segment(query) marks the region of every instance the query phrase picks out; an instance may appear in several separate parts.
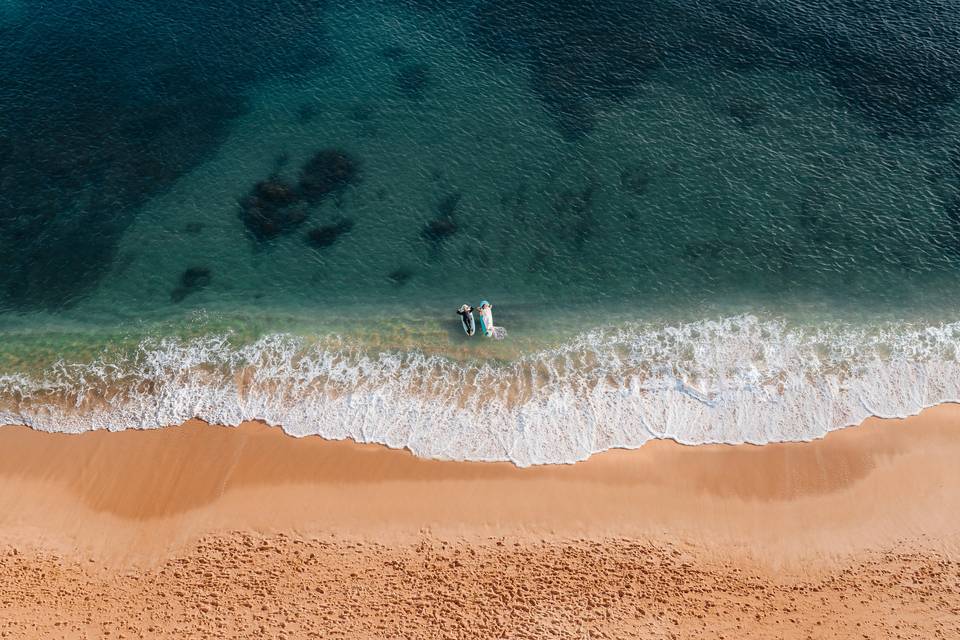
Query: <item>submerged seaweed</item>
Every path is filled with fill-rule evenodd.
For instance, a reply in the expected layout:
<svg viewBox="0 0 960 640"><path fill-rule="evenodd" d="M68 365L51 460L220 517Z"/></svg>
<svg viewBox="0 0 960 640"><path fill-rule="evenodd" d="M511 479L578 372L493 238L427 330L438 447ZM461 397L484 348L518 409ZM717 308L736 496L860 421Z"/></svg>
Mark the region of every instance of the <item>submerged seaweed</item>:
<svg viewBox="0 0 960 640"><path fill-rule="evenodd" d="M359 166L356 160L344 150L333 148L327 148L319 151L305 164L301 171L299 183L299 191L306 200L315 204L327 196L341 191L359 179Z"/></svg>
<svg viewBox="0 0 960 640"><path fill-rule="evenodd" d="M39 104L21 96L14 104L0 98L0 122L17 123L9 128L0 123L0 137L5 143L0 155L0 247L5 265L0 272L0 308L57 308L72 305L94 287L113 261L118 240L139 208L207 157L224 139L230 122L242 109L237 99L216 87L208 87L192 70L159 65L149 83L165 83L165 92L151 95L151 101L134 107L129 96L144 92L142 70L131 70L129 75L115 75L106 83L108 61L90 61L88 52L60 53L90 66L83 70L63 68L67 62L49 61L28 82L42 84L45 97ZM55 75L78 73L82 76L67 87ZM21 61L23 68L40 63L28 58ZM29 95L34 91L21 85L20 90Z"/></svg>
<svg viewBox="0 0 960 640"><path fill-rule="evenodd" d="M344 218L340 219L333 223L319 226L310 230L307 234L307 241L315 248L325 248L334 244L342 235L351 231L355 224L353 220Z"/></svg>
<svg viewBox="0 0 960 640"><path fill-rule="evenodd" d="M930 135L936 132L938 113L960 95L960 21L945 18L940 4L917 0L880 0L872 5L815 0L807 3L762 3L713 0L695 3L654 2L648 3L623 2L587 3L567 1L532 0L524 3L478 2L468 30L472 42L495 55L530 65L533 87L554 115L558 128L569 138L589 133L596 115L611 102L634 94L666 60L741 72L770 69L813 72L824 76L851 108L883 135ZM730 114L746 129L759 122L754 108L731 110Z"/></svg>
<svg viewBox="0 0 960 640"><path fill-rule="evenodd" d="M614 102L630 96L661 64L655 29L649 28L648 15L640 15L639 5L620 3L583 3L535 1L526 3L481 3L473 17L470 34L481 47L500 56L521 59L532 67L532 87L555 116L558 128L566 138L576 139L591 132L596 113Z"/></svg>
<svg viewBox="0 0 960 640"><path fill-rule="evenodd" d="M426 239L435 242L441 241L449 238L457 232L458 227L455 221L450 217L442 217L430 221L422 228L421 235Z"/></svg>
<svg viewBox="0 0 960 640"><path fill-rule="evenodd" d="M299 195L292 185L276 177L271 177L254 185L250 193L241 202L241 217L246 227L257 240L268 240L292 230L306 220L306 208Z"/></svg>
<svg viewBox="0 0 960 640"><path fill-rule="evenodd" d="M177 1L139 3L136 11L118 8L114 3L33 3L21 14L4 15L0 23L0 174L0 251L4 256L4 268L0 272L0 309L60 308L74 304L92 290L112 265L120 238L143 205L208 158L224 139L234 118L243 112L245 87L267 75L310 70L331 60L320 23L326 3L279 0L268 7L255 3L190 3Z"/></svg>
<svg viewBox="0 0 960 640"><path fill-rule="evenodd" d="M435 217L424 226L421 231L421 237L435 244L447 239L456 234L459 228L454 218L463 194L459 192L452 192L443 197L434 208Z"/></svg>
<svg viewBox="0 0 960 640"><path fill-rule="evenodd" d="M404 286L413 277L414 273L411 269L404 267L400 267L391 272L387 276L388 280L396 286Z"/></svg>
<svg viewBox="0 0 960 640"><path fill-rule="evenodd" d="M182 272L179 282L179 286L171 292L171 301L175 303L182 302L187 296L204 288L210 284L212 280L212 274L210 269L206 267L191 267Z"/></svg>

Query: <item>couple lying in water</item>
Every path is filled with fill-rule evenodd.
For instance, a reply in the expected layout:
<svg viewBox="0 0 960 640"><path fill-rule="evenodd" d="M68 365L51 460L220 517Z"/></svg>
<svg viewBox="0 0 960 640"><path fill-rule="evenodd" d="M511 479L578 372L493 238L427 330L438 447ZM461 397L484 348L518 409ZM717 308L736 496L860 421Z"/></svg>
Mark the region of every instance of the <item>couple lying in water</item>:
<svg viewBox="0 0 960 640"><path fill-rule="evenodd" d="M475 334L476 326L473 313L476 311L479 317L480 327L482 334L488 337L495 337L499 338L503 336L502 328L494 326L492 318L492 305L488 302L483 300L478 307L474 308L466 304L462 305L457 312L461 319L462 325L467 335L471 336Z"/></svg>

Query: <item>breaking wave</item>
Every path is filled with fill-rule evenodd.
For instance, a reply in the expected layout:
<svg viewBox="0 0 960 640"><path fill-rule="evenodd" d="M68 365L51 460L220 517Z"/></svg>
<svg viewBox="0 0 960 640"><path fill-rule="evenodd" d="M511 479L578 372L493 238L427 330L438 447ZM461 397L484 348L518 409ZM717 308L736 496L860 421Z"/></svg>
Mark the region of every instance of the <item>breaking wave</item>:
<svg viewBox="0 0 960 640"><path fill-rule="evenodd" d="M509 460L520 466L575 462L607 448L634 448L653 438L670 438L686 444L798 441L814 439L872 416L905 416L942 401L960 401L960 323L925 326L899 322L864 328L840 323L815 327L794 326L785 321L742 316L668 326L637 325L589 331L559 346L532 353L508 363L457 359L417 352L374 352L343 338L314 341L289 335L269 335L247 345L234 345L226 334L189 340L157 339L143 341L134 353L81 364L60 363L37 375L0 375L0 422L26 424L40 430L77 432L95 429L151 428L196 418L230 426L252 418L281 426L289 434L382 443L424 457L463 460Z"/></svg>

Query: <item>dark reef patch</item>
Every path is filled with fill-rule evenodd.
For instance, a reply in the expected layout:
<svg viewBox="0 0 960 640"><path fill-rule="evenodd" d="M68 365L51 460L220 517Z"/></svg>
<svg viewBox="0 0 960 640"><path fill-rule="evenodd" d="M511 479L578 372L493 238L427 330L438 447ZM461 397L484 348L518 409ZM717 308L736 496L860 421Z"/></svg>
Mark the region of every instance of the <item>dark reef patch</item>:
<svg viewBox="0 0 960 640"><path fill-rule="evenodd" d="M450 218L455 214L462 199L462 192L453 192L441 198L436 207L435 211L438 217L445 218Z"/></svg>
<svg viewBox="0 0 960 640"><path fill-rule="evenodd" d="M30 75L4 95L15 95L12 102L0 97L0 124L0 138L7 141L0 158L0 251L4 256L4 269L0 271L0 308L55 309L72 305L94 287L114 259L117 242L142 205L207 158L225 138L231 120L243 110L240 100L228 90L207 85L193 71L156 62L148 79L140 66L125 73L112 72L111 61L89 58L96 55L85 51L59 51L56 60L39 61L26 54L20 73ZM9 78L12 73L0 59L0 77ZM137 105L135 96L145 92L150 98ZM76 78L66 86L61 75ZM165 86L160 93L152 90L157 83Z"/></svg>
<svg viewBox="0 0 960 640"><path fill-rule="evenodd" d="M882 135L926 136L935 133L939 110L960 96L960 59L955 53L960 46L960 20L944 20L944 12L938 4L919 0L878 0L872 3L852 2L840 3L818 0L812 3L780 4L767 8L749 3L713 2L712 14L716 19L709 25L695 13L690 15L707 42L739 40L740 46L713 50L715 62L731 68L730 59L734 54L750 67L785 68L818 72L833 86L852 109Z"/></svg>
<svg viewBox="0 0 960 640"><path fill-rule="evenodd" d="M421 237L435 244L442 242L456 234L459 228L454 218L463 195L459 192L452 192L441 198L434 209L435 217L426 224L421 231Z"/></svg>
<svg viewBox="0 0 960 640"><path fill-rule="evenodd" d="M532 86L555 117L559 130L569 139L588 133L597 114L619 99L634 94L663 64L675 69L698 66L739 73L768 70L814 72L831 84L852 109L882 135L930 135L936 132L940 110L960 96L960 22L944 10L944 4L922 0L878 0L874 3L821 0L799 3L734 2L727 0L681 3L665 0L643 3L616 0L584 3L571 0L531 0L527 2L480 2L469 16L468 38L480 49L504 59L522 62L532 70ZM754 114L732 114L746 129L758 123Z"/></svg>
<svg viewBox="0 0 960 640"><path fill-rule="evenodd" d="M344 218L333 223L319 226L312 229L307 233L307 240L309 244L315 248L321 249L333 245L342 235L351 231L355 224L353 220Z"/></svg>
<svg viewBox="0 0 960 640"><path fill-rule="evenodd" d="M278 178L273 177L256 184L253 190L253 194L257 199L266 204L273 206L288 206L297 202L299 198L297 193L290 184Z"/></svg>
<svg viewBox="0 0 960 640"><path fill-rule="evenodd" d="M359 180L359 166L356 160L343 150L332 148L327 148L316 153L304 166L301 171L299 183L299 191L306 200L311 203L317 203L327 196L341 191Z"/></svg>
<svg viewBox="0 0 960 640"><path fill-rule="evenodd" d="M248 195L241 200L241 216L246 227L257 240L264 241L292 231L306 220L309 206L320 204L327 196L338 194L359 179L358 163L345 151L334 148L325 148L313 155L301 168L299 180L295 186L275 175L256 184ZM343 233L348 232L354 223L348 219L343 219L335 224L318 227L308 232L308 240L316 247L330 246ZM338 199L336 203L338 209L342 204Z"/></svg>
<svg viewBox="0 0 960 640"><path fill-rule="evenodd" d="M411 278L413 277L414 273L411 269L405 267L401 267L394 270L387 275L387 279L396 286L400 287L406 285Z"/></svg>
<svg viewBox="0 0 960 640"><path fill-rule="evenodd" d="M650 24L649 6L623 2L593 3L535 0L527 3L481 3L473 16L469 34L480 47L498 56L525 62L533 70L532 86L554 115L559 129L565 137L575 139L591 131L595 114L609 105L631 95L661 64L660 45L657 41L657 29Z"/></svg>
<svg viewBox="0 0 960 640"><path fill-rule="evenodd" d="M291 231L304 222L307 216L306 206L292 185L276 177L271 177L256 184L251 191L241 202L241 217L248 231L258 240L262 241L271 239Z"/></svg>
<svg viewBox="0 0 960 640"><path fill-rule="evenodd" d="M176 1L137 3L137 9L120 10L112 3L33 3L20 14L5 16L0 27L0 187L0 251L4 256L4 268L0 272L0 310L60 309L76 303L95 287L114 261L118 241L143 205L208 158L226 137L234 118L245 111L244 92L250 83L272 73L293 73L329 63L330 53L322 23L325 3L279 0L267 6L256 3L202 3Z"/></svg>
<svg viewBox="0 0 960 640"><path fill-rule="evenodd" d="M438 242L450 238L458 231L458 227L455 221L451 217L435 218L428 222L423 228L420 235L425 239L434 242Z"/></svg>
<svg viewBox="0 0 960 640"><path fill-rule="evenodd" d="M953 101L960 95L960 66L953 69L942 69L932 73L912 65L905 68L891 67L887 65L901 65L903 61L892 60L888 62L877 60L864 62L850 67L838 66L831 70L829 76L832 84L847 100L849 104L881 134L924 137L936 134L939 127L939 110Z"/></svg>
<svg viewBox="0 0 960 640"><path fill-rule="evenodd" d="M191 267L182 272L179 282L179 286L174 289L171 293L171 301L175 303L182 302L187 296L204 288L210 284L212 280L212 273L210 269L206 267Z"/></svg>

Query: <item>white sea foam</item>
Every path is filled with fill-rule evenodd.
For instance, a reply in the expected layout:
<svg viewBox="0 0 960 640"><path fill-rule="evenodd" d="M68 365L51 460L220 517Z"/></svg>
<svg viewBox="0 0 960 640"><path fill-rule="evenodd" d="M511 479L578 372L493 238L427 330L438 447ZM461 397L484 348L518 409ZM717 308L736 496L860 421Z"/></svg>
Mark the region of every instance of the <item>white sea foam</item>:
<svg viewBox="0 0 960 640"><path fill-rule="evenodd" d="M746 316L671 326L637 326L588 332L559 347L531 354L507 365L484 362L464 362L413 352L370 353L341 339L315 343L284 335L269 335L245 346L233 346L225 335L200 339L144 341L134 356L83 364L59 364L39 376L0 376L0 422L22 423L47 431L142 428L179 423L193 417L228 425L255 418L280 426L294 436L317 435L404 447L423 457L480 460L509 460L519 465L574 462L611 447L636 447L653 438L670 438L687 444L792 441L813 439L871 416L906 416L935 403L960 400L960 323L926 326L892 324L869 328L840 325L806 328Z"/></svg>

